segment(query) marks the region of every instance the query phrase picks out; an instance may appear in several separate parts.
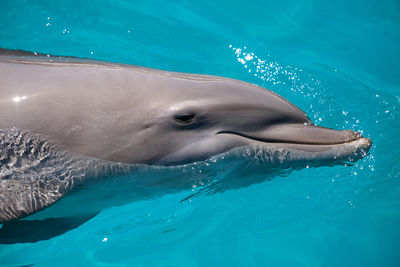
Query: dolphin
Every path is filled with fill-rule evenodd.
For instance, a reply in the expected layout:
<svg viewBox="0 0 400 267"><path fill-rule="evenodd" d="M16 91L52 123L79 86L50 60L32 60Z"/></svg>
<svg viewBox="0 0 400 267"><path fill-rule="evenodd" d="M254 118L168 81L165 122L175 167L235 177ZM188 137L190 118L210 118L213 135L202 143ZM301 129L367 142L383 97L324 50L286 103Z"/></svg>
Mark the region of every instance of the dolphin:
<svg viewBox="0 0 400 267"><path fill-rule="evenodd" d="M69 193L75 191L88 181L99 181L101 177L122 176L136 171L139 166L159 166L169 168L201 162L225 155L235 158L250 154L258 156L264 163L265 168L281 165L287 167L297 164L330 164L361 159L367 154L372 144L371 140L352 130L336 130L315 126L303 111L280 96L262 87L230 78L165 71L122 64L75 58L44 55L22 51L0 49L0 224L28 216L51 205Z"/></svg>

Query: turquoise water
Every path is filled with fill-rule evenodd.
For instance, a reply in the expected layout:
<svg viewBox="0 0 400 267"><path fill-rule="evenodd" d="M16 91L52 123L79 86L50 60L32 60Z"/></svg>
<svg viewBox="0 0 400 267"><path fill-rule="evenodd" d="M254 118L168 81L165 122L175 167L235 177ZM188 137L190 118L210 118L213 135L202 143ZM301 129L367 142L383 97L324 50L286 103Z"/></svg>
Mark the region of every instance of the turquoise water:
<svg viewBox="0 0 400 267"><path fill-rule="evenodd" d="M369 156L351 166L308 168L274 176L259 170L251 176L243 172L227 171L209 179L228 179L233 182L217 187L212 184L165 193L161 191L148 196L143 192L138 200L105 210L81 226L49 240L23 244L0 245L0 266L19 266L32 264L38 266L239 266L400 266L400 158L399 153L400 113L400 5L398 1L264 1L132 1L128 0L46 1L0 0L0 47L35 51L43 53L93 58L176 71L211 74L236 78L265 87L278 93L303 109L315 123L328 127L360 131L375 142ZM235 162L231 162L231 170L235 170ZM203 171L200 166L194 172Z"/></svg>

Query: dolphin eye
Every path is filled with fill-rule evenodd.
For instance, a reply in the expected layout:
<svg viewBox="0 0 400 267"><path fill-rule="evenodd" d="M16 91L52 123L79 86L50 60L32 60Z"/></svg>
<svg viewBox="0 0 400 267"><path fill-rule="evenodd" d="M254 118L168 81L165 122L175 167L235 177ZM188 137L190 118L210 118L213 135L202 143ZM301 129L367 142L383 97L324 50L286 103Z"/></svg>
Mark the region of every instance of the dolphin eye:
<svg viewBox="0 0 400 267"><path fill-rule="evenodd" d="M175 115L175 119L179 124L188 125L194 122L195 114L191 113L185 113L183 114L179 114Z"/></svg>

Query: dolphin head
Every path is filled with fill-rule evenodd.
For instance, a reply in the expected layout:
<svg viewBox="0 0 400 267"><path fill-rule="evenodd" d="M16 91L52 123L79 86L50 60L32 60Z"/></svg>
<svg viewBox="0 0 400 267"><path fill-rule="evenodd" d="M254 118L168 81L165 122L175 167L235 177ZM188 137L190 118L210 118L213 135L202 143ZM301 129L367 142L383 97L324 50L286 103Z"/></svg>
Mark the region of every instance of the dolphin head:
<svg viewBox="0 0 400 267"><path fill-rule="evenodd" d="M370 139L364 138L359 133L349 130L335 130L317 126L313 124L303 111L280 96L261 87L240 81L225 78L221 79L199 80L189 86L171 86L162 97L164 103L155 105L148 112L142 138L138 138L140 144L136 144L132 147L145 146L146 154L138 155L147 157L145 161L158 165L178 165L205 160L211 157L230 151L236 151L238 156L244 150L253 152L262 150L265 158L274 161L273 157L279 156L281 163L304 162L321 162L343 160L356 160L363 157L368 151L372 144Z"/></svg>

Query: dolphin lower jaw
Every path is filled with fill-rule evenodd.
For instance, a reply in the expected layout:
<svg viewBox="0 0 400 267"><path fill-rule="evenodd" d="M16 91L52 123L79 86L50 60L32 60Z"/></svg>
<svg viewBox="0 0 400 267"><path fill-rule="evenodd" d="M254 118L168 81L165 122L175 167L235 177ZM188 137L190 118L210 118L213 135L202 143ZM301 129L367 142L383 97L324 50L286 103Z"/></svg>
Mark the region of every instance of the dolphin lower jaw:
<svg viewBox="0 0 400 267"><path fill-rule="evenodd" d="M278 143L267 143L258 141L254 141L247 145L235 148L223 154L225 158L243 158L247 161L254 161L263 166L285 168L326 165L330 165L341 162L354 162L368 155L368 152L372 144L371 140L367 138L361 138L356 140L336 145L314 145L300 144Z"/></svg>
<svg viewBox="0 0 400 267"><path fill-rule="evenodd" d="M313 125L287 125L277 126L267 130L250 133L235 131L219 131L217 135L235 136L240 143L248 143L244 146L231 150L244 151L243 155L253 156L258 159L264 161L275 162L281 164L286 163L291 164L294 162L316 162L355 161L366 156L372 144L371 140L363 137L359 133L349 130L334 130Z"/></svg>

